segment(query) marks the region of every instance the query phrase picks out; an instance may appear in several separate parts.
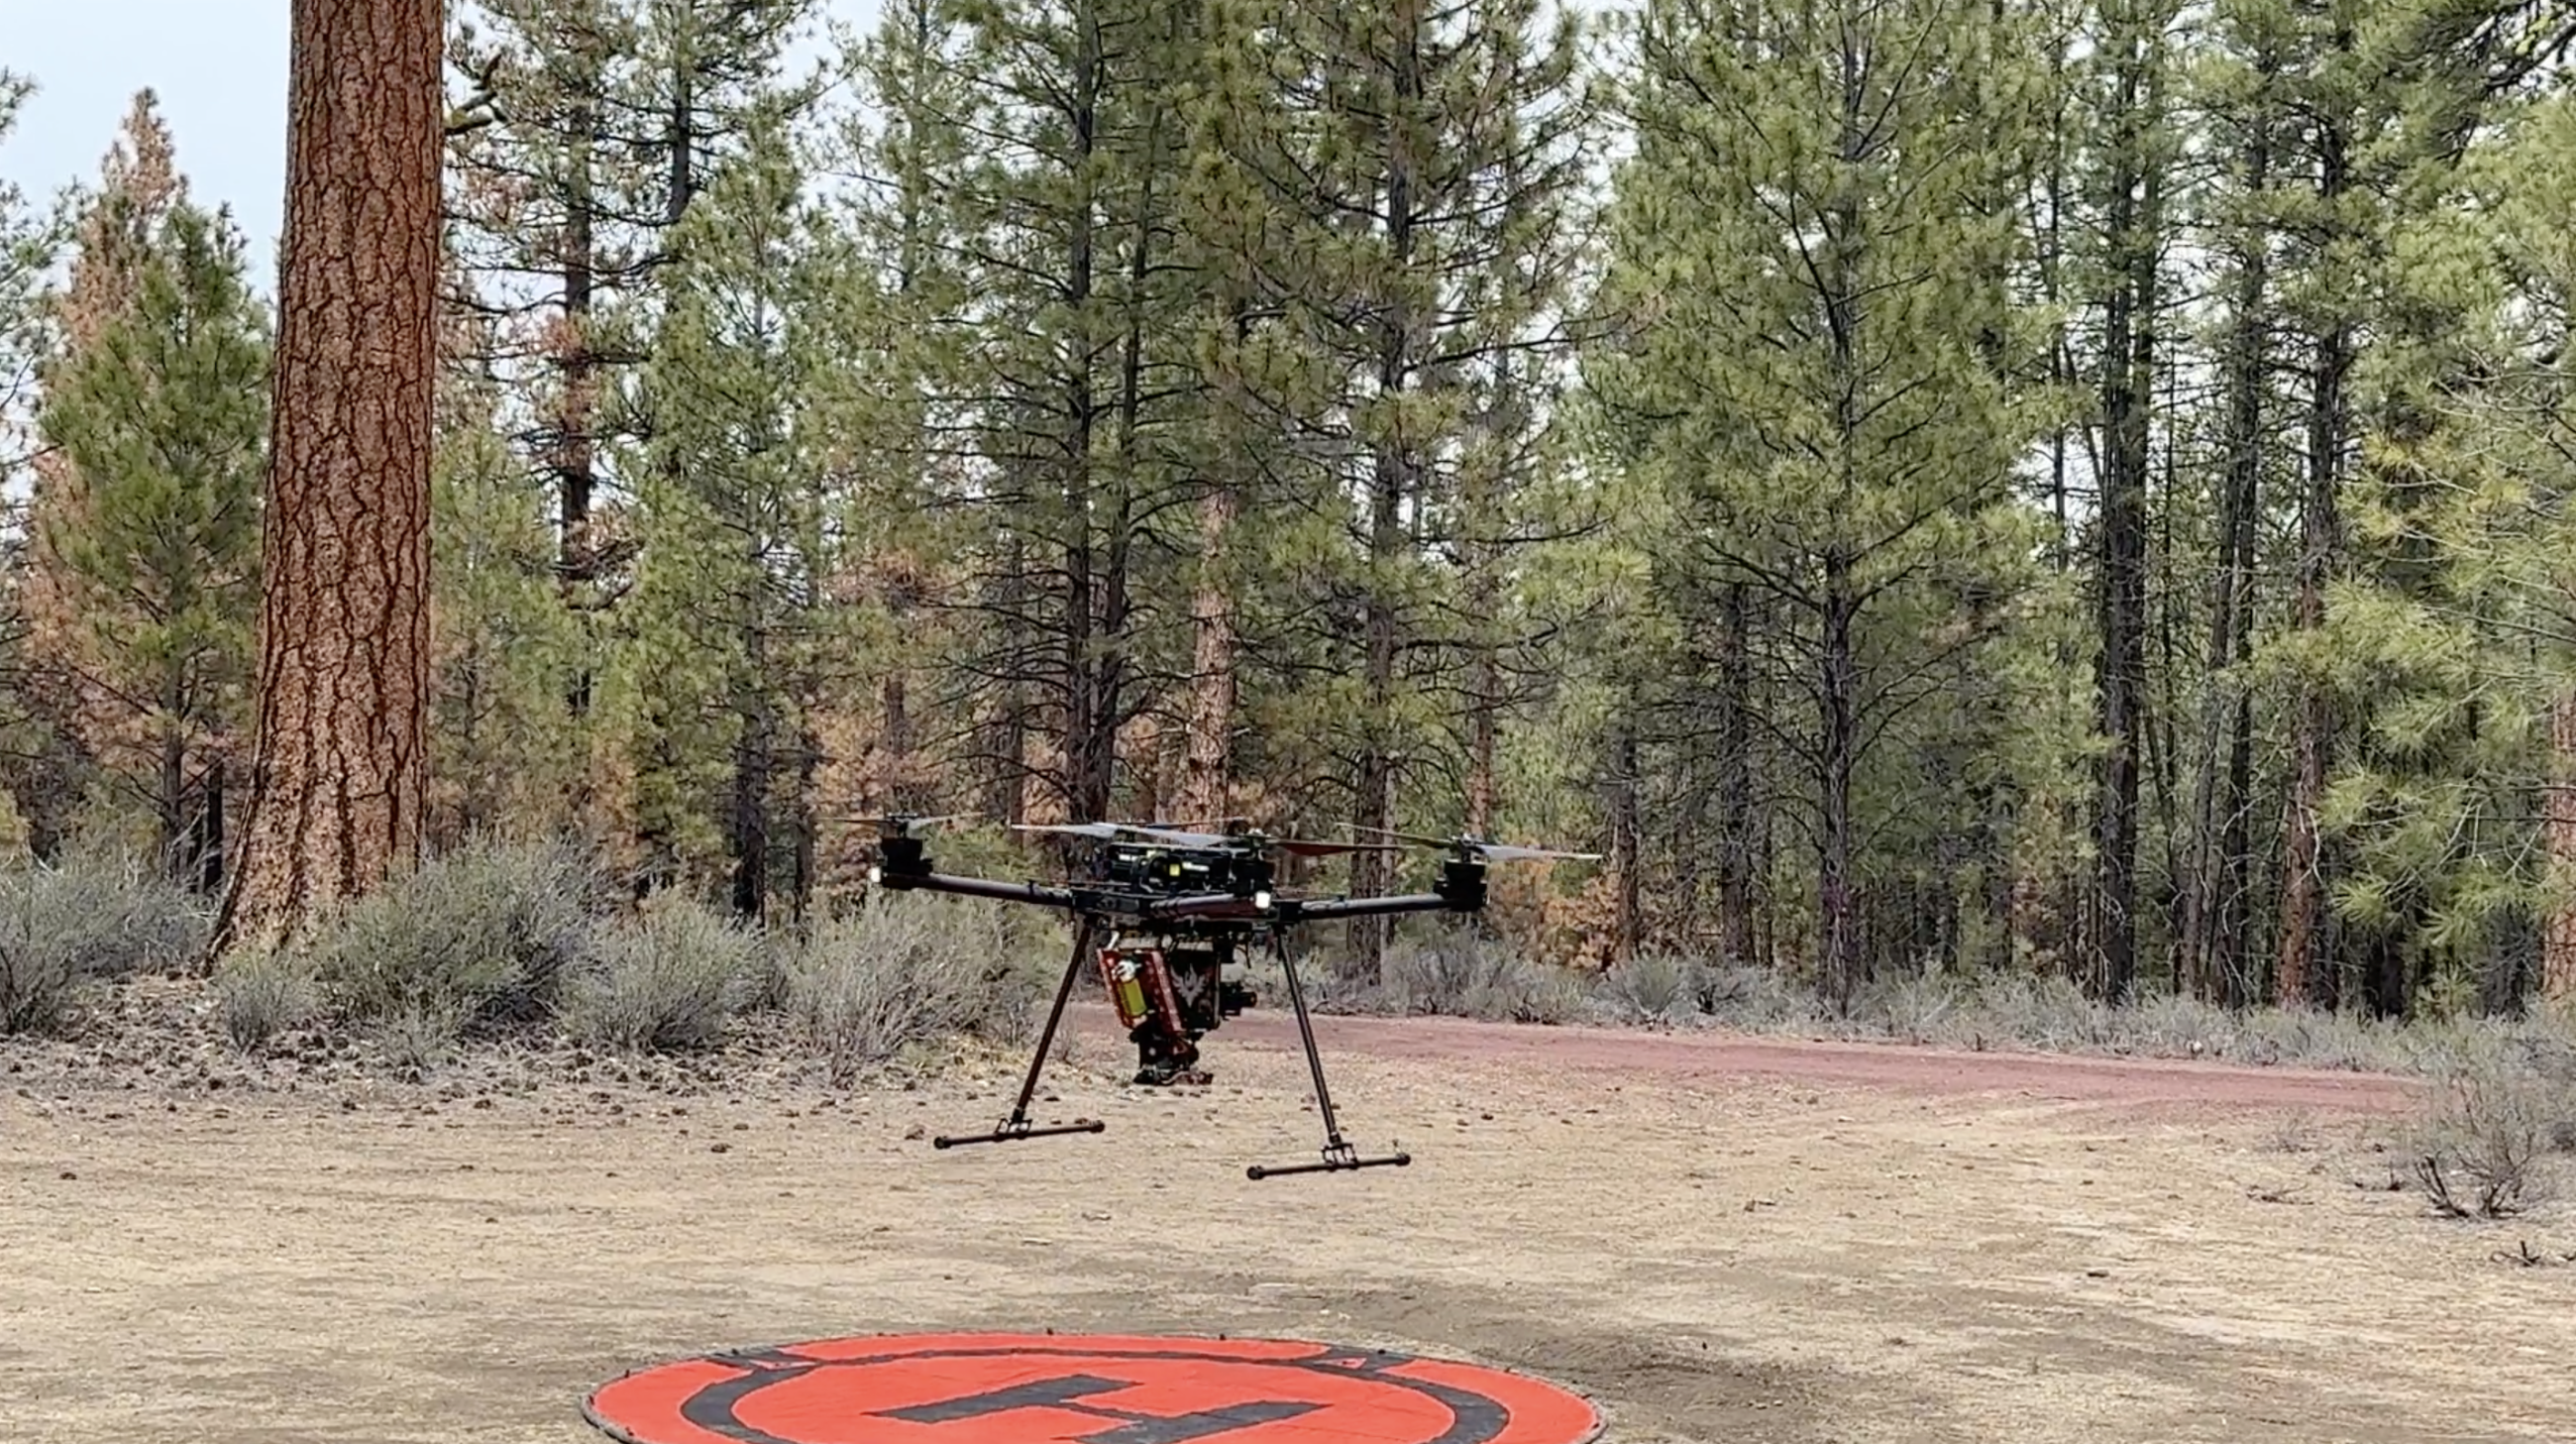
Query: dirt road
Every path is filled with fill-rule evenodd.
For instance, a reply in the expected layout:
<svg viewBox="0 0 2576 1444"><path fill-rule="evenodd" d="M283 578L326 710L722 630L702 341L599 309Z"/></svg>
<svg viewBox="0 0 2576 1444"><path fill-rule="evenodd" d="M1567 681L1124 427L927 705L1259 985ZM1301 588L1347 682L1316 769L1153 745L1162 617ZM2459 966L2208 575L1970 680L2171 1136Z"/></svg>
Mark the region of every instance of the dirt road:
<svg viewBox="0 0 2576 1444"><path fill-rule="evenodd" d="M1105 1117L1105 1135L939 1153L925 1136L996 1118L1017 1075L1006 1056L950 1083L839 1094L795 1081L692 1094L614 1078L539 1083L498 1064L412 1086L306 1079L293 1094L162 1079L66 1078L0 1052L0 1436L19 1444L597 1443L577 1411L587 1389L632 1367L711 1349L876 1331L1029 1327L1287 1335L1533 1369L1592 1393L1609 1417L1608 1444L1931 1444L2576 1439L2576 1268L2498 1264L2517 1244L2576 1253L2566 1214L2482 1227L2432 1220L2379 1151L2395 1083L2330 1075L1356 1019L1325 1021L1335 1095L1355 1142L1412 1151L1410 1169L1250 1183L1244 1164L1311 1157L1319 1132L1283 1017L1252 1014L1214 1040L1217 1087L1176 1096L1120 1088L1123 1051L1090 1013L1041 1113Z"/></svg>
<svg viewBox="0 0 2576 1444"><path fill-rule="evenodd" d="M2194 1061L1955 1051L1887 1043L1761 1039L1717 1032L1664 1032L1585 1026L1539 1027L1451 1018L1316 1017L1319 1050L1391 1058L1522 1066L1591 1079L1621 1075L1678 1084L1765 1080L1859 1086L1920 1096L2010 1095L2050 1100L2378 1113L2405 1107L2420 1089L2414 1080L2355 1072L2241 1066ZM1293 1014L1272 1009L1228 1020L1219 1039L1288 1048L1299 1047ZM1111 1015L1095 1007L1088 1025L1097 1032Z"/></svg>

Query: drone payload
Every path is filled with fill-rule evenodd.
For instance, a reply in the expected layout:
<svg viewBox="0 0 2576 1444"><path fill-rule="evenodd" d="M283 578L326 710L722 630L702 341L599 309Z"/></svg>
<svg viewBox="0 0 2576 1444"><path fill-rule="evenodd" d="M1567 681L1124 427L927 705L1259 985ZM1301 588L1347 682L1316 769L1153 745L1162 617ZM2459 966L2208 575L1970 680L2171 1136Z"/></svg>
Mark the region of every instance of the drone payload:
<svg viewBox="0 0 2576 1444"><path fill-rule="evenodd" d="M1099 1119L1038 1127L1027 1112L1075 985L1090 963L1139 1053L1138 1084L1160 1086L1203 1083L1197 1041L1254 1002L1250 989L1224 975L1250 948L1265 945L1282 969L1327 1135L1320 1161L1276 1167L1249 1166L1249 1179L1410 1164L1408 1153L1365 1157L1343 1137L1322 1066L1302 982L1284 941L1285 930L1304 923L1417 912L1477 912L1486 904L1485 868L1489 862L1597 858L1596 854L1507 846L1465 836L1445 840L1388 832L1381 839L1345 842L1274 839L1258 831L1216 833L1152 824L1101 822L1015 826L1015 830L1074 836L1103 844L1091 878L1060 885L939 874L926 854L922 832L959 818L882 817L879 857L870 880L891 890L924 890L1064 909L1078 920L1075 942L1012 1113L989 1133L934 1138L936 1148L1104 1131ZM1315 857L1400 850L1411 845L1446 852L1431 892L1369 897L1287 898L1276 888L1276 855Z"/></svg>

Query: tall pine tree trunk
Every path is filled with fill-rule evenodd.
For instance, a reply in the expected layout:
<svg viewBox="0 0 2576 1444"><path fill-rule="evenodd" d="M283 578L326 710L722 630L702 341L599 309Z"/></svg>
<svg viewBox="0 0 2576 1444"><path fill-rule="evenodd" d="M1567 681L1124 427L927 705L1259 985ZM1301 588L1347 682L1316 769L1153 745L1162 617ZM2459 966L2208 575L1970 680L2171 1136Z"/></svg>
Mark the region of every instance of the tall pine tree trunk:
<svg viewBox="0 0 2576 1444"><path fill-rule="evenodd" d="M596 29L584 27L579 96L572 108L566 141L576 150L567 191L561 277L562 324L555 342L555 362L563 379L555 420L560 582L568 605L578 612L591 605L590 590L600 572L590 526L596 463L595 423L599 371L591 340L595 285L595 212L591 160L600 122L597 105L601 63ZM576 661L567 696L568 710L576 720L588 716L595 680L587 661Z"/></svg>
<svg viewBox="0 0 2576 1444"><path fill-rule="evenodd" d="M1757 847L1754 810L1754 765L1750 750L1754 699L1751 694L1749 586L1740 580L1726 586L1721 644L1720 831L1718 849L1720 955L1732 966L1749 966L1757 956L1754 881Z"/></svg>
<svg viewBox="0 0 2576 1444"><path fill-rule="evenodd" d="M2182 987L2203 1000L2243 1001L2247 790L2250 784L2251 697L2242 671L2250 660L2266 394L2268 239L2258 233L2241 246L2227 361L2227 432L2218 524L2219 564L2212 599L2207 683L2194 788L2190 870L2187 876L2177 972ZM2259 117L2247 153L2247 193L2260 197L2268 185L2270 154L2268 120Z"/></svg>
<svg viewBox="0 0 2576 1444"><path fill-rule="evenodd" d="M2133 0L2119 20L2115 130L2107 222L2111 289L2104 336L2102 403L2106 445L2102 503L2100 574L2102 593L2097 722L2109 744L2101 765L2097 806L2096 983L2102 997L2126 1001L2134 987L2141 750L2145 739L2146 668L2145 663L2148 440L2153 363L2157 244L2156 190L2146 158L2156 44L2150 21Z"/></svg>
<svg viewBox="0 0 2576 1444"><path fill-rule="evenodd" d="M1863 943L1854 904L1855 826L1853 812L1853 782L1857 768L1859 687L1852 629L1859 606L1848 558L1829 552L1824 559L1824 590L1819 684L1822 766L1818 846L1819 950L1826 992L1838 1009L1848 1009L1863 978Z"/></svg>
<svg viewBox="0 0 2576 1444"><path fill-rule="evenodd" d="M1221 573L1227 541L1235 518L1236 492L1227 484L1210 487L1198 504L1198 524L1203 564L1207 567L1193 603L1193 669L1183 783L1178 808L1180 817L1207 826L1224 827L1231 808L1231 737L1237 693L1233 601Z"/></svg>
<svg viewBox="0 0 2576 1444"><path fill-rule="evenodd" d="M264 520L261 646L246 836L215 935L215 946L299 930L315 910L366 892L417 864L422 837L429 668L430 481L443 144L443 6L410 0L296 0L292 7L287 194Z"/></svg>
<svg viewBox="0 0 2576 1444"><path fill-rule="evenodd" d="M1401 628L1387 574L1406 550L1403 507L1415 483L1415 446L1399 406L1390 422L1397 434L1378 439L1370 484L1369 578L1364 613L1364 740L1356 787L1354 824L1365 838L1392 826L1397 762L1392 734L1395 675ZM1404 122L1422 102L1421 53L1416 43L1399 43L1394 49L1393 108L1384 125L1383 218L1387 265L1399 275L1415 265L1417 169L1424 160L1411 152ZM1410 388L1415 318L1402 298L1390 300L1380 326L1376 378L1378 396L1392 400ZM1390 925L1386 918L1359 918L1347 925L1353 974L1373 983L1379 976ZM1364 852L1352 856L1352 886L1354 894L1381 892L1391 880L1391 867L1384 853ZM1409 40L1418 40L1423 23L1418 12L1407 7L1399 18Z"/></svg>
<svg viewBox="0 0 2576 1444"><path fill-rule="evenodd" d="M1063 574L1063 648L1067 697L1063 721L1061 764L1070 818L1093 822L1106 816L1109 779L1093 775L1104 732L1114 747L1114 723L1097 692L1094 624L1100 580L1093 540L1095 489L1093 458L1097 418L1090 345L1071 346L1062 380L1070 432L1063 444L1066 545ZM1093 302L1096 278L1095 165L1104 64L1097 7L1086 3L1076 8L1079 43L1068 108L1070 134L1067 164L1076 178L1077 199L1069 225L1063 305L1070 316L1087 317Z"/></svg>
<svg viewBox="0 0 2576 1444"><path fill-rule="evenodd" d="M734 703L737 728L728 842L733 855L732 904L736 916L755 923L764 917L769 890L768 869L771 838L770 793L775 750L776 713L767 682L768 628L757 616L762 603L757 594L745 601L755 615L744 627L745 672L736 684Z"/></svg>
<svg viewBox="0 0 2576 1444"><path fill-rule="evenodd" d="M2285 805L2283 871L2274 991L2280 1005L2295 1006L2315 1001L2325 893L2324 852L2319 815L2331 766L2335 709L2322 683L2310 677L2301 682L2293 722L2290 792ZM2301 508L2301 546L2292 616L2293 630L2312 633L2325 624L2325 589L2340 547L2339 511L2345 427L2345 381L2351 365L2351 326L2342 302L2329 301L2338 311L2318 329L2308 432L2308 475ZM2320 127L2318 193L2329 235L2338 233L2347 180L2345 121L2330 115ZM2336 52L2349 51L2354 39L2347 28L2333 38Z"/></svg>
<svg viewBox="0 0 2576 1444"><path fill-rule="evenodd" d="M2551 754L2556 767L2546 806L2548 855L2553 865L2576 878L2576 690L2560 696L2550 713ZM2542 948L2542 993L2551 1003L2576 1007L2576 900L2561 904L2547 919Z"/></svg>
<svg viewBox="0 0 2576 1444"><path fill-rule="evenodd" d="M1632 712L1613 721L1609 752L1608 807L1614 901L1609 961L1614 965L1632 960L1639 950L1642 925L1643 828L1639 803L1640 760L1635 718Z"/></svg>
<svg viewBox="0 0 2576 1444"><path fill-rule="evenodd" d="M1141 437L1145 399L1148 289L1157 262L1158 180L1163 164L1165 113L1159 106L1148 117L1143 146L1143 175L1137 189L1126 281L1126 315L1122 339L1116 413L1118 471L1108 512L1109 542L1102 578L1098 652L1092 694L1098 715L1090 736L1083 774L1086 797L1095 799L1089 818L1106 814L1115 784L1118 737L1124 721L1133 602L1130 591L1136 532L1137 491L1143 463ZM1166 15L1176 33L1183 12L1175 6Z"/></svg>

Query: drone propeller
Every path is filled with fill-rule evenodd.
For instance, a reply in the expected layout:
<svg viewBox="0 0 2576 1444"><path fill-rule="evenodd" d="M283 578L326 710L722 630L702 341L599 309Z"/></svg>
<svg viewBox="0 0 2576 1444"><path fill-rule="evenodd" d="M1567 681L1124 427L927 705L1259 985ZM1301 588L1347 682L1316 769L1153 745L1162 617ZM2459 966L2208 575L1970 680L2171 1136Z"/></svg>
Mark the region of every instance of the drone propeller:
<svg viewBox="0 0 2576 1444"><path fill-rule="evenodd" d="M954 814L926 817L921 817L904 814L885 815L854 818L855 823L878 826L887 836L917 837L922 832L949 824L976 820L973 814Z"/></svg>
<svg viewBox="0 0 2576 1444"><path fill-rule="evenodd" d="M1343 824L1350 831L1377 833L1406 843L1449 851L1464 856L1472 856L1483 862L1545 860L1599 860L1600 854L1551 849L1543 849L1496 843L1466 834L1446 839L1434 838L1385 829Z"/></svg>
<svg viewBox="0 0 2576 1444"><path fill-rule="evenodd" d="M1210 848L1238 848L1257 852L1275 850L1303 857L1322 857L1364 852L1383 852L1401 850L1390 844L1271 838L1256 829L1227 835L1155 827L1133 829L1138 832L1179 846Z"/></svg>
<svg viewBox="0 0 2576 1444"><path fill-rule="evenodd" d="M1102 841L1115 841L1121 834L1136 830L1123 824L1097 822L1076 824L1012 824L1014 831L1058 834L1084 837Z"/></svg>

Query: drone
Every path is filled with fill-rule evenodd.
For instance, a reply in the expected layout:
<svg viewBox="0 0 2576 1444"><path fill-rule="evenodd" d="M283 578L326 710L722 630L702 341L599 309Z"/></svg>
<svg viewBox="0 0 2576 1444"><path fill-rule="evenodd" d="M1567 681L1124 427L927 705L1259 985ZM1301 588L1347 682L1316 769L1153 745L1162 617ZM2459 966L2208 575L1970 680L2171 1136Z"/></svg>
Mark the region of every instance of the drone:
<svg viewBox="0 0 2576 1444"><path fill-rule="evenodd" d="M1319 1161L1246 1169L1250 1180L1410 1164L1407 1152L1365 1157L1344 1138L1328 1087L1303 985L1284 935L1300 924L1422 912L1475 913L1487 903L1485 869L1492 862L1595 858L1599 855L1499 844L1467 835L1444 839L1353 827L1365 840L1321 841L1271 837L1261 831L1209 832L1159 824L1108 822L1015 824L1013 830L1073 837L1100 844L1089 878L1065 883L1014 882L939 873L925 851L924 833L960 817L878 817L880 861L869 871L870 882L892 891L927 891L1045 906L1072 914L1080 926L1011 1114L988 1133L933 1138L937 1149L1105 1131L1097 1118L1039 1127L1028 1111L1070 998L1087 967L1094 970L1139 1056L1138 1085L1195 1087L1210 1080L1199 1064L1198 1041L1256 1002L1252 988L1226 975L1245 953L1265 945L1282 969L1327 1137ZM1407 846L1436 848L1445 854L1431 892L1382 896L1292 897L1278 889L1276 859L1400 851Z"/></svg>

